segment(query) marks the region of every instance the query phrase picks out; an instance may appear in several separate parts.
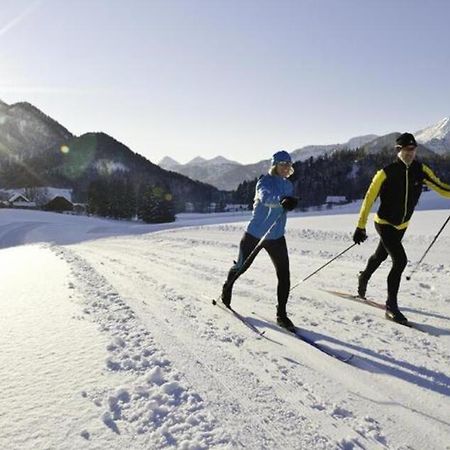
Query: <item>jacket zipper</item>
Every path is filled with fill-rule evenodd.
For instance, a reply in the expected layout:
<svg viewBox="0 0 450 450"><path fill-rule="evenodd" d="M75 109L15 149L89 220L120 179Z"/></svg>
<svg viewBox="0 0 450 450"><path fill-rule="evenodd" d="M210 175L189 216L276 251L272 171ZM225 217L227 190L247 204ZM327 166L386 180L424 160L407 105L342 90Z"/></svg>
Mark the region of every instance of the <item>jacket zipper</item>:
<svg viewBox="0 0 450 450"><path fill-rule="evenodd" d="M409 190L409 175L408 177L409 171L409 167L406 167L405 176L405 188L406 188L405 192L405 196L404 213L401 223L404 223L407 213L408 198Z"/></svg>

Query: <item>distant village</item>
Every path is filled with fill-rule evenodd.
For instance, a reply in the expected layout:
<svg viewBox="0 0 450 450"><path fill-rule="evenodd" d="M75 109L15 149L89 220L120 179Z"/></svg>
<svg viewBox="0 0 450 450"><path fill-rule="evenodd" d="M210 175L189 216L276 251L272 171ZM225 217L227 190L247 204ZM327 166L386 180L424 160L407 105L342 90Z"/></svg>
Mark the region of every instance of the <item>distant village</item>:
<svg viewBox="0 0 450 450"><path fill-rule="evenodd" d="M0 208L9 208L32 209L56 212L78 214L82 215L87 213L87 204L81 203L76 203L72 202L71 190L67 189L45 188L25 188L23 189L8 189L0 190Z"/></svg>
<svg viewBox="0 0 450 450"><path fill-rule="evenodd" d="M88 203L77 203L72 201L72 189L46 188L39 188L7 189L0 189L0 208L9 208L35 210L81 215L89 215L89 210ZM219 204L215 202L211 202L204 212L208 213L223 212L241 212L249 210L249 204L224 204L219 210ZM191 213L197 211L193 202L185 202L185 213Z"/></svg>
<svg viewBox="0 0 450 450"><path fill-rule="evenodd" d="M50 188L38 188L6 189L0 190L0 208L9 208L37 210L79 215L88 215L89 211L88 204L72 202L72 191L68 189ZM209 213L226 212L224 213L237 212L243 212L251 210L251 205L247 204L226 204L219 207L219 203L211 202L204 212ZM349 203L345 196L328 196L324 205L330 207ZM192 213L196 211L194 204L186 201L184 213Z"/></svg>

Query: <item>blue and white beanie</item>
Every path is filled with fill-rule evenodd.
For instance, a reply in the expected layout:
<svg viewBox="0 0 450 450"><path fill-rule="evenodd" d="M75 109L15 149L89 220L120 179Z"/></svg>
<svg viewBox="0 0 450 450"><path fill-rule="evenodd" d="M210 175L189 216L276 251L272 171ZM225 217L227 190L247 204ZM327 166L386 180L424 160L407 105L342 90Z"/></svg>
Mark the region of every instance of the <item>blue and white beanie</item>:
<svg viewBox="0 0 450 450"><path fill-rule="evenodd" d="M292 159L288 152L287 152L283 150L275 153L272 157L271 166L271 170L270 168L269 172L271 175L275 175L275 168L277 164L282 163L288 163L292 164ZM289 173L287 176L291 176L294 172L294 170L292 166L291 167Z"/></svg>
<svg viewBox="0 0 450 450"><path fill-rule="evenodd" d="M277 152L272 156L272 160L271 165L274 166L279 163L291 163L292 165L292 160L288 152L287 152L283 150Z"/></svg>

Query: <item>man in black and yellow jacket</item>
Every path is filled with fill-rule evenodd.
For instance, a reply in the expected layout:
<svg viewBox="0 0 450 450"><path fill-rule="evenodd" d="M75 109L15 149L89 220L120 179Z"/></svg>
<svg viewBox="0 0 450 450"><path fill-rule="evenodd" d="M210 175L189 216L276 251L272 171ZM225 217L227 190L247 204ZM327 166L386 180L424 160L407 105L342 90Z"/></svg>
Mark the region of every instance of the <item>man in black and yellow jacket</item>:
<svg viewBox="0 0 450 450"><path fill-rule="evenodd" d="M380 237L380 241L374 254L369 258L366 268L360 274L358 280L358 295L364 298L366 293L367 285L370 278L380 265L389 255L392 260L392 267L387 279L388 293L386 305L386 317L400 323L407 323L406 317L400 312L397 302L397 297L402 273L407 265L407 257L401 241L417 204L424 184L445 197L450 198L450 185L442 182L427 165L415 160L417 144L413 135L409 133L403 133L396 139L396 147L398 151L397 160L376 173L365 196L360 212L358 224L353 236L354 242L358 244L363 242L368 238L365 229L369 213L376 198L380 196L380 204L375 219L375 227Z"/></svg>

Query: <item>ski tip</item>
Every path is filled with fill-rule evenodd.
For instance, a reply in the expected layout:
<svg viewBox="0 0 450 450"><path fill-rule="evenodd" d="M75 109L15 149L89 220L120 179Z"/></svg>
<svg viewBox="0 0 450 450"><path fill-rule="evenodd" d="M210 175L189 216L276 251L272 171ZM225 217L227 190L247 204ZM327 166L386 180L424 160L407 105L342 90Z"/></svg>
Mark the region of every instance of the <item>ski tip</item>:
<svg viewBox="0 0 450 450"><path fill-rule="evenodd" d="M216 305L217 303L215 299L213 299L212 302L213 305Z"/></svg>

